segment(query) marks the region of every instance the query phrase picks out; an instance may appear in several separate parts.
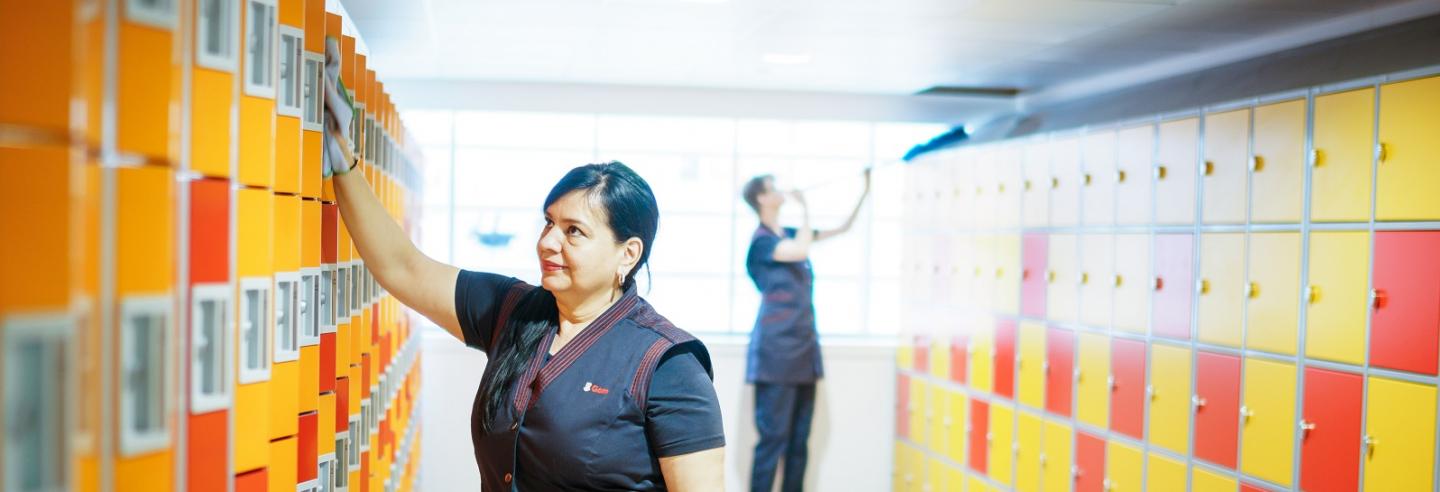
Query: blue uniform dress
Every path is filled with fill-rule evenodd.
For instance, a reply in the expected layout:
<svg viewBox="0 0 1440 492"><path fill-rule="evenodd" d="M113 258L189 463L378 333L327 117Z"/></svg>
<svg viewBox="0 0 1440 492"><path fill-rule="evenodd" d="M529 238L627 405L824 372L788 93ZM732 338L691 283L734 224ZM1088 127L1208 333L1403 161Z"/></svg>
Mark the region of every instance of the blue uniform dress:
<svg viewBox="0 0 1440 492"><path fill-rule="evenodd" d="M762 224L752 236L746 264L748 274L762 294L761 305L751 335L747 359L747 381L755 384L756 423L759 436L752 469L751 490L770 492L781 455L785 461L785 472L782 482L782 491L801 491L808 456L808 440L814 408L815 383L824 375L813 304L813 273L809 261L781 262L773 260L774 249L783 238ZM792 227L783 230L786 238L794 238L796 231Z"/></svg>
<svg viewBox="0 0 1440 492"><path fill-rule="evenodd" d="M637 296L632 285L621 298L552 357L547 350L559 327L553 319L535 354L506 396L508 412L503 412L487 435L481 426L483 395L477 392L472 413L472 440L484 491L530 490L666 490L658 459L724 446L724 437L718 401L713 387L709 356L703 344L659 315L646 301ZM500 333L525 326L532 303L555 301L546 292L512 278L463 270L456 281L456 311L467 344L494 357L509 349ZM495 367L488 364L483 377L488 381Z"/></svg>

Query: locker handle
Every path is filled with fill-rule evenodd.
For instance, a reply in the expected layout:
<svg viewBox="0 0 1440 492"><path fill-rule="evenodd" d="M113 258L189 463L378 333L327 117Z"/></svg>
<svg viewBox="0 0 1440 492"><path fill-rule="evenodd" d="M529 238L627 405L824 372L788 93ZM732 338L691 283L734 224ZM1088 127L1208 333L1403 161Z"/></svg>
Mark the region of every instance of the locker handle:
<svg viewBox="0 0 1440 492"><path fill-rule="evenodd" d="M1156 276L1152 281L1152 290L1159 291L1163 289L1164 283L1163 278Z"/></svg>
<svg viewBox="0 0 1440 492"><path fill-rule="evenodd" d="M1250 158L1249 163L1249 167L1252 172L1260 172L1263 168L1263 159L1260 155L1255 155Z"/></svg>
<svg viewBox="0 0 1440 492"><path fill-rule="evenodd" d="M1116 183L1121 183L1125 182L1126 174L1124 170L1117 170L1115 178Z"/></svg>
<svg viewBox="0 0 1440 492"><path fill-rule="evenodd" d="M1047 281L1050 283L1054 283L1057 278L1057 272L1053 270L1049 270L1047 273Z"/></svg>
<svg viewBox="0 0 1440 492"><path fill-rule="evenodd" d="M1299 429L1303 432L1307 432L1312 431L1316 428L1316 424L1303 419L1299 423Z"/></svg>
<svg viewBox="0 0 1440 492"><path fill-rule="evenodd" d="M1166 178L1167 174L1167 167L1163 166L1156 166L1154 170L1154 175L1157 180L1162 180Z"/></svg>
<svg viewBox="0 0 1440 492"><path fill-rule="evenodd" d="M1083 271L1080 275L1079 280L1079 284L1083 285L1088 283L1088 273Z"/></svg>
<svg viewBox="0 0 1440 492"><path fill-rule="evenodd" d="M1315 285L1308 285L1305 292L1307 301L1312 304L1317 302L1320 298L1320 288Z"/></svg>
<svg viewBox="0 0 1440 492"><path fill-rule="evenodd" d="M1151 400L1155 399L1156 393L1153 385L1147 385L1145 389L1147 395Z"/></svg>
<svg viewBox="0 0 1440 492"><path fill-rule="evenodd" d="M1025 191L1030 191L1032 188L1032 181L1028 179L1027 179L1023 181L1023 187Z"/></svg>
<svg viewBox="0 0 1440 492"><path fill-rule="evenodd" d="M1051 367L1047 359L1047 361L1043 361L1041 365L1042 367L1042 371L1043 373L1048 375Z"/></svg>
<svg viewBox="0 0 1440 492"><path fill-rule="evenodd" d="M1202 278L1196 281L1196 289L1199 294L1203 295L1208 294L1210 290L1210 286L1208 280Z"/></svg>
<svg viewBox="0 0 1440 492"><path fill-rule="evenodd" d="M997 267L995 270L995 278L999 278L1003 277L1003 273L1004 271L1003 267Z"/></svg>
<svg viewBox="0 0 1440 492"><path fill-rule="evenodd" d="M1197 395L1193 395L1191 401L1192 405L1197 408L1204 407L1207 403L1206 399Z"/></svg>
<svg viewBox="0 0 1440 492"><path fill-rule="evenodd" d="M1373 288L1370 291L1370 304L1375 309L1383 308L1387 304L1388 298L1387 292L1381 289Z"/></svg>
<svg viewBox="0 0 1440 492"><path fill-rule="evenodd" d="M983 195L983 186L977 185L976 188L976 195Z"/></svg>
<svg viewBox="0 0 1440 492"><path fill-rule="evenodd" d="M1084 186L1089 186L1092 184L1093 178L1092 180L1092 175L1086 172L1083 176L1083 182Z"/></svg>
<svg viewBox="0 0 1440 492"><path fill-rule="evenodd" d="M1102 489L1106 491L1114 490L1116 486L1115 482L1108 478L1104 478L1102 482Z"/></svg>
<svg viewBox="0 0 1440 492"><path fill-rule="evenodd" d="M1022 269L1021 276L1023 281L1024 280L1029 280L1031 276L1031 272L1030 269Z"/></svg>
<svg viewBox="0 0 1440 492"><path fill-rule="evenodd" d="M1122 275L1116 274L1114 277L1114 282L1113 282L1115 287L1121 287L1123 283L1123 279Z"/></svg>
<svg viewBox="0 0 1440 492"><path fill-rule="evenodd" d="M1214 175L1215 165L1212 161L1207 160L1204 164L1204 175L1209 176Z"/></svg>
<svg viewBox="0 0 1440 492"><path fill-rule="evenodd" d="M1070 468L1070 473L1072 477L1078 478L1082 473L1080 468L1076 465L1072 465Z"/></svg>
<svg viewBox="0 0 1440 492"><path fill-rule="evenodd" d="M1378 443L1378 439L1371 435L1365 435L1362 441L1366 448L1367 448L1367 452L1372 453L1375 447Z"/></svg>
<svg viewBox="0 0 1440 492"><path fill-rule="evenodd" d="M997 184L997 192L1000 193L1004 193L1005 191L1005 184L1002 182Z"/></svg>
<svg viewBox="0 0 1440 492"><path fill-rule="evenodd" d="M1248 422L1248 421L1254 414L1252 410L1247 406L1242 405L1239 410L1239 414L1244 420Z"/></svg>
<svg viewBox="0 0 1440 492"><path fill-rule="evenodd" d="M1375 158L1378 162L1382 163L1386 161L1388 157L1388 144L1381 142L1376 145L1375 150Z"/></svg>
<svg viewBox="0 0 1440 492"><path fill-rule="evenodd" d="M1259 297L1260 291L1258 283L1254 282L1247 282L1245 286L1245 293L1246 297L1253 299Z"/></svg>
<svg viewBox="0 0 1440 492"><path fill-rule="evenodd" d="M1111 376L1107 376L1107 385L1111 390L1115 390L1117 387L1117 383L1115 378L1112 374Z"/></svg>
<svg viewBox="0 0 1440 492"><path fill-rule="evenodd" d="M1058 177L1052 177L1051 180L1051 188L1054 189L1058 189L1059 185L1059 182Z"/></svg>
<svg viewBox="0 0 1440 492"><path fill-rule="evenodd" d="M1047 457L1045 453L1041 453L1038 458L1039 465L1043 468L1047 467Z"/></svg>
<svg viewBox="0 0 1440 492"><path fill-rule="evenodd" d="M1079 382L1082 378L1082 374L1080 369L1078 368L1077 368L1073 370L1073 379L1077 382Z"/></svg>
<svg viewBox="0 0 1440 492"><path fill-rule="evenodd" d="M1309 162L1312 167L1320 167L1323 161L1323 154L1321 150L1317 148L1318 149L1312 149L1309 154Z"/></svg>

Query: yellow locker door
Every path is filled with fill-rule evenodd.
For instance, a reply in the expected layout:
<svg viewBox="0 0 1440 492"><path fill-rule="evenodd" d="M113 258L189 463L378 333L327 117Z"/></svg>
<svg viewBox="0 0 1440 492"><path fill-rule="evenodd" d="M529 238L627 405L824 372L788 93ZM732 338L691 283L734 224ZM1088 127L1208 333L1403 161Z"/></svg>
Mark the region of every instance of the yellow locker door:
<svg viewBox="0 0 1440 492"><path fill-rule="evenodd" d="M1379 377L1370 377L1368 381L1366 423L1364 476L1364 491L1432 490L1434 478L1436 391L1435 386L1401 381Z"/></svg>
<svg viewBox="0 0 1440 492"><path fill-rule="evenodd" d="M1148 436L1152 443L1177 453L1184 454L1189 452L1189 418L1191 409L1192 353L1186 348L1157 343L1151 345L1150 374L1151 385L1148 389L1150 401L1149 430Z"/></svg>
<svg viewBox="0 0 1440 492"><path fill-rule="evenodd" d="M1090 333L1079 333L1079 362L1075 373L1077 400L1077 420L1101 428L1108 428L1110 389L1109 382L1110 374L1110 341L1105 335Z"/></svg>
<svg viewBox="0 0 1440 492"><path fill-rule="evenodd" d="M234 410L235 428L246 430L235 435L233 461L234 470L237 474L265 468L268 457L268 445L270 441L270 421L271 397L267 383L271 380L273 308L274 243L273 239L274 197L268 190L243 188L236 192L237 223L236 247L246 253L237 257L238 292L236 360L237 369Z"/></svg>
<svg viewBox="0 0 1440 492"><path fill-rule="evenodd" d="M923 490L936 492L948 490L946 467L943 462L938 459L930 458L925 461L927 461L928 467L925 484L922 488Z"/></svg>
<svg viewBox="0 0 1440 492"><path fill-rule="evenodd" d="M1368 231L1352 232L1312 232L1309 256L1309 283L1304 294L1307 305L1306 356L1359 365L1364 363L1365 347L1365 329L1369 283L1370 239Z"/></svg>
<svg viewBox="0 0 1440 492"><path fill-rule="evenodd" d="M949 378L951 369L950 352L950 340L945 337L936 337L930 344L928 355L930 364L928 369L931 376L941 380L945 380Z"/></svg>
<svg viewBox="0 0 1440 492"><path fill-rule="evenodd" d="M947 412L941 421L947 432L945 454L953 462L959 464L965 463L965 454L968 442L967 435L969 401L962 391L953 391L946 396L949 400Z"/></svg>
<svg viewBox="0 0 1440 492"><path fill-rule="evenodd" d="M1313 167L1311 186L1311 220L1330 222L1363 222L1368 220L1370 213L1374 125L1375 93L1373 89L1367 88L1315 97L1312 141L1313 149L1310 159Z"/></svg>
<svg viewBox="0 0 1440 492"><path fill-rule="evenodd" d="M948 420L951 400L950 395L951 391L936 384L931 389L927 403L926 417L930 434L928 438L927 448L934 454L943 454L948 448L949 429Z"/></svg>
<svg viewBox="0 0 1440 492"><path fill-rule="evenodd" d="M926 417L929 385L920 378L911 378L909 394L910 401L908 409L910 414L909 433L910 438L918 446L925 446L929 436Z"/></svg>
<svg viewBox="0 0 1440 492"><path fill-rule="evenodd" d="M247 1L242 11L242 19L244 47L241 58L242 88L239 104L239 124L238 179L245 185L269 188L274 183L275 163L275 100L277 80L276 71L276 50L278 19L276 0Z"/></svg>
<svg viewBox="0 0 1440 492"><path fill-rule="evenodd" d="M1156 165L1154 169L1156 205L1156 223L1161 224L1193 224L1195 208L1195 170L1198 150L1198 121L1195 117L1161 123L1159 127L1159 136Z"/></svg>
<svg viewBox="0 0 1440 492"><path fill-rule="evenodd" d="M1202 219L1205 224L1233 224L1245 222L1246 200L1249 194L1246 188L1249 168L1248 161L1251 117L1250 110L1246 109L1207 114L1205 118L1204 160L1201 171L1203 178Z"/></svg>
<svg viewBox="0 0 1440 492"><path fill-rule="evenodd" d="M1114 290L1115 260L1114 237L1108 234L1090 234L1081 237L1081 248L1082 264L1080 276L1080 319L1083 324L1102 329L1108 329L1111 320L1112 298Z"/></svg>
<svg viewBox="0 0 1440 492"><path fill-rule="evenodd" d="M1213 233L1202 234L1200 244L1200 277L1196 282L1196 289L1199 295L1197 306L1198 313L1197 338L1203 342L1239 348L1241 343L1243 284L1244 275L1243 266L1245 251L1245 238L1242 234Z"/></svg>
<svg viewBox="0 0 1440 492"><path fill-rule="evenodd" d="M969 355L970 365L968 377L971 390L990 394L993 386L994 334L994 320L988 316L981 315L976 317L977 321L973 323L974 327L970 337Z"/></svg>
<svg viewBox="0 0 1440 492"><path fill-rule="evenodd" d="M1149 224L1153 207L1151 193L1155 138L1155 125L1146 125L1122 129L1118 133L1118 155L1116 164L1117 168L1113 179L1116 183L1116 194L1115 203L1117 224L1125 225Z"/></svg>
<svg viewBox="0 0 1440 492"><path fill-rule="evenodd" d="M994 237L993 242L995 264L993 269L994 283L992 302L992 306L995 311L1004 314L1016 315L1019 310L1020 284L1022 271L1020 257L1021 252L1020 241L1020 236L1015 234L1005 234Z"/></svg>
<svg viewBox="0 0 1440 492"><path fill-rule="evenodd" d="M1187 489L1186 476L1185 464L1172 458L1154 452L1150 452L1147 459L1146 478L1146 489L1152 491L1181 491Z"/></svg>
<svg viewBox="0 0 1440 492"><path fill-rule="evenodd" d="M1115 238L1115 272L1112 283L1114 290L1114 329L1140 334L1146 334L1149 301L1151 289L1150 274L1151 265L1149 236L1144 234L1118 234Z"/></svg>
<svg viewBox="0 0 1440 492"><path fill-rule="evenodd" d="M1258 233L1250 235L1248 280L1244 288L1248 300L1246 334L1246 348L1291 355L1296 353L1297 336L1301 246L1299 233Z"/></svg>
<svg viewBox="0 0 1440 492"><path fill-rule="evenodd" d="M1041 139L1032 139L1023 148L1023 172L1024 180L1022 184L1023 196L1023 226L1028 227L1044 227L1049 225L1050 176L1049 147L1048 143Z"/></svg>
<svg viewBox="0 0 1440 492"><path fill-rule="evenodd" d="M273 358L272 375L268 385L271 393L270 416L270 439L278 439L298 433L299 402L295 395L299 392L300 381L299 344L300 339L299 318L300 289L302 204L299 196L275 195L273 205L273 245L274 291Z"/></svg>
<svg viewBox="0 0 1440 492"><path fill-rule="evenodd" d="M1051 143L1051 169L1050 224L1056 227L1073 226L1078 223L1079 216L1081 180L1080 147L1078 138L1060 138Z"/></svg>
<svg viewBox="0 0 1440 492"><path fill-rule="evenodd" d="M894 454L892 474L892 490L899 492L910 490L909 484L908 451L908 446L902 442L897 441L894 446Z"/></svg>
<svg viewBox="0 0 1440 492"><path fill-rule="evenodd" d="M960 467L956 466L947 466L945 469L945 482L947 486L946 492L960 492L964 490L966 475Z"/></svg>
<svg viewBox="0 0 1440 492"><path fill-rule="evenodd" d="M1014 487L1016 492L1039 492L1042 476L1041 459L1044 450L1041 446L1042 421L1038 415L1022 411L1018 415L1015 457L1015 482Z"/></svg>
<svg viewBox="0 0 1440 492"><path fill-rule="evenodd" d="M1380 89L1379 142L1376 150L1378 165L1376 173L1376 220L1440 220L1440 193L1436 193L1435 184L1440 182L1440 138L1440 114L1434 109L1440 106L1440 75L1431 77L1382 85Z"/></svg>
<svg viewBox="0 0 1440 492"><path fill-rule="evenodd" d="M269 445L269 459L266 471L266 475L268 483L268 492L295 492L298 481L298 453L297 440L294 436L272 441Z"/></svg>
<svg viewBox="0 0 1440 492"><path fill-rule="evenodd" d="M1073 434L1072 429L1067 422L1045 420L1042 437L1043 445L1043 453L1041 459L1043 489L1047 492L1069 492L1072 479L1071 468L1072 464Z"/></svg>
<svg viewBox="0 0 1440 492"><path fill-rule="evenodd" d="M1029 321L1022 321L1019 326L1019 346L1018 350L1019 386L1018 402L1036 410L1044 409L1045 381L1046 366L1045 327L1041 323Z"/></svg>
<svg viewBox="0 0 1440 492"><path fill-rule="evenodd" d="M1243 400L1241 410L1241 472L1289 487L1294 464L1296 385L1296 367L1292 364L1247 357L1245 362Z"/></svg>
<svg viewBox="0 0 1440 492"><path fill-rule="evenodd" d="M1049 237L1047 284L1046 297L1046 313L1050 320L1064 322L1075 321L1078 308L1077 300L1079 276L1077 239L1075 235L1057 234Z"/></svg>
<svg viewBox="0 0 1440 492"><path fill-rule="evenodd" d="M1102 130L1085 136L1082 143L1083 173L1081 178L1083 223L1087 225L1108 225L1115 223L1115 195L1116 183L1113 177L1116 171L1116 156L1117 135L1114 130Z"/></svg>
<svg viewBox="0 0 1440 492"><path fill-rule="evenodd" d="M989 417L988 424L990 428L987 436L988 450L987 465L989 477L996 482L1008 486L1012 483L1015 443L1014 437L1016 423L1014 407L999 400L992 400L989 407Z"/></svg>
<svg viewBox="0 0 1440 492"><path fill-rule="evenodd" d="M1139 448L1113 440L1107 443L1105 462L1106 476L1104 481L1106 492L1139 492L1143 490L1143 456Z"/></svg>
<svg viewBox="0 0 1440 492"><path fill-rule="evenodd" d="M1251 221L1259 223L1299 223L1302 213L1302 192L1304 185L1304 151L1306 132L1306 100L1300 99L1255 107L1254 113L1254 155L1250 163L1251 175Z"/></svg>
<svg viewBox="0 0 1440 492"><path fill-rule="evenodd" d="M1204 468L1197 467L1193 469L1192 484L1192 492L1235 492L1238 485L1236 479Z"/></svg>

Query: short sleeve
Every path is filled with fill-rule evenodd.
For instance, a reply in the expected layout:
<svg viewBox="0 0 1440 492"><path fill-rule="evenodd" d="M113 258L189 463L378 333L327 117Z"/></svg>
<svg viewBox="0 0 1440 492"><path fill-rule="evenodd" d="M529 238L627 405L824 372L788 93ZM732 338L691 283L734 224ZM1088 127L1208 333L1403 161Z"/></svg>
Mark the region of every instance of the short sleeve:
<svg viewBox="0 0 1440 492"><path fill-rule="evenodd" d="M769 263L774 261L774 252L781 239L781 238L773 234L766 233L757 234L752 241L748 255L749 261L762 264Z"/></svg>
<svg viewBox="0 0 1440 492"><path fill-rule="evenodd" d="M455 295L455 311L467 346L488 352L496 328L497 318L505 298L518 288L526 285L515 278L480 272L461 270L456 280Z"/></svg>
<svg viewBox="0 0 1440 492"><path fill-rule="evenodd" d="M695 353L697 344L687 343L674 347L662 358L653 374L647 399L647 431L652 449L657 457L671 457L725 446L723 424L719 404L711 379Z"/></svg>

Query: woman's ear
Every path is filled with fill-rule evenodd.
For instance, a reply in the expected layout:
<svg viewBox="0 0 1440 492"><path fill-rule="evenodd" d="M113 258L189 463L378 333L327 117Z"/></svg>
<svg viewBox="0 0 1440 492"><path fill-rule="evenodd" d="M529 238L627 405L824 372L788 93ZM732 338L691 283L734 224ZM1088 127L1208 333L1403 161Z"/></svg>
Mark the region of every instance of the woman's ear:
<svg viewBox="0 0 1440 492"><path fill-rule="evenodd" d="M623 269L621 273L628 274L637 265L644 251L644 244L638 237L632 237L624 242L622 249L621 265Z"/></svg>

